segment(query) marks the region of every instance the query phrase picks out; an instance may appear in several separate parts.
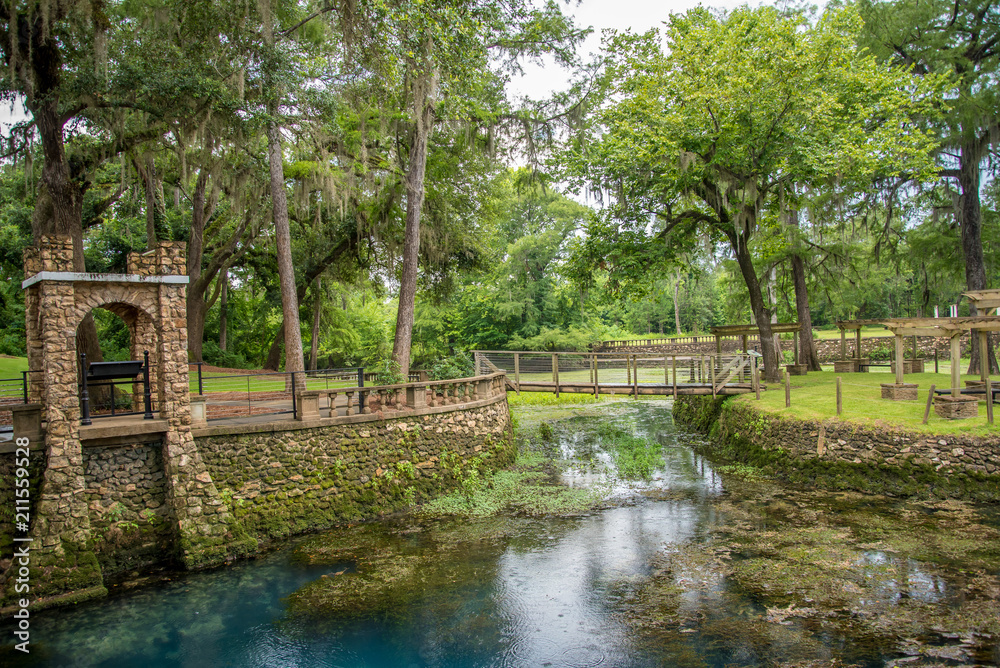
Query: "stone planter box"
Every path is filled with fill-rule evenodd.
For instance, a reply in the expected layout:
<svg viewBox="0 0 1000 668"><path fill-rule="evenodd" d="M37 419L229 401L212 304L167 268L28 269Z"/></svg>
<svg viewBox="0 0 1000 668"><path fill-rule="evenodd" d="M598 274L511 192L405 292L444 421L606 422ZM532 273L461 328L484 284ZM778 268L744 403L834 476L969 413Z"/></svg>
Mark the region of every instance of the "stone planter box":
<svg viewBox="0 0 1000 668"><path fill-rule="evenodd" d="M941 395L934 398L934 406L935 414L946 419L961 419L978 417L978 399L975 397L965 396L953 397L949 395Z"/></svg>
<svg viewBox="0 0 1000 668"><path fill-rule="evenodd" d="M984 384L982 380L966 380L964 385L968 388L982 388ZM994 389L1000 389L1000 381L995 381L991 380L991 384Z"/></svg>
<svg viewBox="0 0 1000 668"><path fill-rule="evenodd" d="M786 367L787 373L791 376L802 376L807 374L808 370L808 364L787 364Z"/></svg>
<svg viewBox="0 0 1000 668"><path fill-rule="evenodd" d="M910 383L896 384L889 384L883 383L881 386L881 398L888 399L897 401L902 400L917 400L918 385Z"/></svg>

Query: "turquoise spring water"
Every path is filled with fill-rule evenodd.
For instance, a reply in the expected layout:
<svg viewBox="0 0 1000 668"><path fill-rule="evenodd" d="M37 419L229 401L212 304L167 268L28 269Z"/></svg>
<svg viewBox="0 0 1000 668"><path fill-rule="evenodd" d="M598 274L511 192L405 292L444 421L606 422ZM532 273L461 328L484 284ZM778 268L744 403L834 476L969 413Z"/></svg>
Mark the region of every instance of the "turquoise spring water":
<svg viewBox="0 0 1000 668"><path fill-rule="evenodd" d="M306 566L292 559L297 540L259 558L208 572L173 574L142 588L114 592L106 599L35 614L31 620L31 654L26 656L5 645L0 650L0 664L5 666L264 667L287 668L528 667L588 667L824 665L834 657L862 666L882 666L888 651L885 645L809 628L799 621L762 631L763 608L722 580L701 583L683 595L691 623L652 645L636 634L626 620L631 586L648 576L655 554L702 539L722 521L709 501L727 491L709 462L690 450L690 436L673 429L668 402L642 402L608 408L606 415L577 418L557 424L556 439L564 460L600 459L600 447L585 435L600 420L620 420L664 444L664 464L647 484L610 484L613 507L570 518L503 518L507 536L501 548L469 552L461 578L442 590L425 592L395 614L345 620L290 618L283 599L300 587L321 577L351 577L351 564ZM387 532L405 533L408 551L434 550L427 533L461 520L416 523L405 518L382 523ZM561 475L571 485L609 484L591 467L570 465ZM799 655L805 642L817 664L781 663ZM0 627L2 642L12 637L9 623Z"/></svg>

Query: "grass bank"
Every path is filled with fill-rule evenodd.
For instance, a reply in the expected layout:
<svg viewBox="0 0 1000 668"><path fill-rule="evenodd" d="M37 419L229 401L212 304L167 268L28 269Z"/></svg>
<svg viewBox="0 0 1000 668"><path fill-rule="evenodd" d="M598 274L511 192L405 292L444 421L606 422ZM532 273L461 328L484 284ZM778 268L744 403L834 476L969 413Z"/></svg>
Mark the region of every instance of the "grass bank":
<svg viewBox="0 0 1000 668"><path fill-rule="evenodd" d="M839 420L871 426L897 425L918 433L957 434L980 436L996 434L1000 426L987 424L985 401L980 402L978 419L948 420L936 416L932 408L927 425L922 424L928 393L932 384L941 389L950 387L950 376L945 373L906 374L905 382L918 384L918 399L914 401L894 401L881 398L881 383L894 383L894 375L887 373L850 373L840 375L842 379L843 412ZM836 418L836 372L824 371L791 377L791 407L786 408L783 385L774 383L762 394L759 402L751 395L744 395L734 400L741 402L750 402L765 411L802 419L823 421ZM962 380L978 380L978 376L963 375ZM1000 406L996 406L997 418L1000 425Z"/></svg>

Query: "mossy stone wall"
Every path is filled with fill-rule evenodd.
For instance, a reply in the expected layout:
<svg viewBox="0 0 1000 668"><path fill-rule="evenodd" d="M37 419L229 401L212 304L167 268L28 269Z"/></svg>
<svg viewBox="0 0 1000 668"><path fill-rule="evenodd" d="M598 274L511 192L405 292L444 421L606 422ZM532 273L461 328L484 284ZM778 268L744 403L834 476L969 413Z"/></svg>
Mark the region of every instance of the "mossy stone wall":
<svg viewBox="0 0 1000 668"><path fill-rule="evenodd" d="M922 434L888 426L878 428L836 421L820 422L790 418L759 410L749 402L699 396L684 396L675 401L674 416L677 422L712 436L710 448L716 454L727 459L755 466L794 483L813 484L834 489L847 489L904 496L955 497L986 501L1000 500L1000 435L988 438L971 436Z"/></svg>
<svg viewBox="0 0 1000 668"><path fill-rule="evenodd" d="M259 540L271 540L347 522L357 522L395 511L453 488L474 470L497 469L513 462L516 455L506 395L500 394L494 402L467 409L458 405L451 411L351 424L298 429L293 421L271 426L267 432L208 436L196 439L195 446L207 468L198 479L217 488L223 501L190 498L187 513L195 518L214 510L212 503L224 504L228 508L224 548L231 557L249 554L259 548ZM31 598L56 596L61 604L93 596L92 574L99 580L129 570L180 560L190 536L177 531L177 518L169 501L162 441L91 446L82 448L86 513L91 535L86 551L68 551L61 569L53 571L43 562L33 574ZM6 578L13 554L15 453L0 453L0 592L9 593ZM29 472L32 523L38 510L46 451L36 447L31 453ZM3 597L0 606L12 603Z"/></svg>
<svg viewBox="0 0 1000 668"><path fill-rule="evenodd" d="M167 502L167 488L162 457L162 441L126 446L87 447L83 450L86 496L95 551L104 576L164 561L164 555L174 555L175 532L172 528L173 515Z"/></svg>
<svg viewBox="0 0 1000 668"><path fill-rule="evenodd" d="M499 401L474 409L354 424L229 436L199 437L196 444L220 493L240 527L258 540L271 540L340 523L361 521L388 514L451 489L474 469L497 469L512 462L516 453L512 437L508 405L504 396Z"/></svg>

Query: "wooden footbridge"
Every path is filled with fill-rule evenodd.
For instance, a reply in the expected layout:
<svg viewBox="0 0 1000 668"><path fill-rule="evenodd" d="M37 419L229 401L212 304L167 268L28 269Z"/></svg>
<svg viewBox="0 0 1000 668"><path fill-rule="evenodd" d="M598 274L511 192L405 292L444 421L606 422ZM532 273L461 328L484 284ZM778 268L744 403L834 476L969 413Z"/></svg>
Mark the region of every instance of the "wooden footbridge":
<svg viewBox="0 0 1000 668"><path fill-rule="evenodd" d="M760 379L757 363L759 357L754 353L677 355L658 353L553 353L529 351L474 351L476 374L505 371L508 390L532 392L574 393L636 396L731 395L760 391Z"/></svg>

